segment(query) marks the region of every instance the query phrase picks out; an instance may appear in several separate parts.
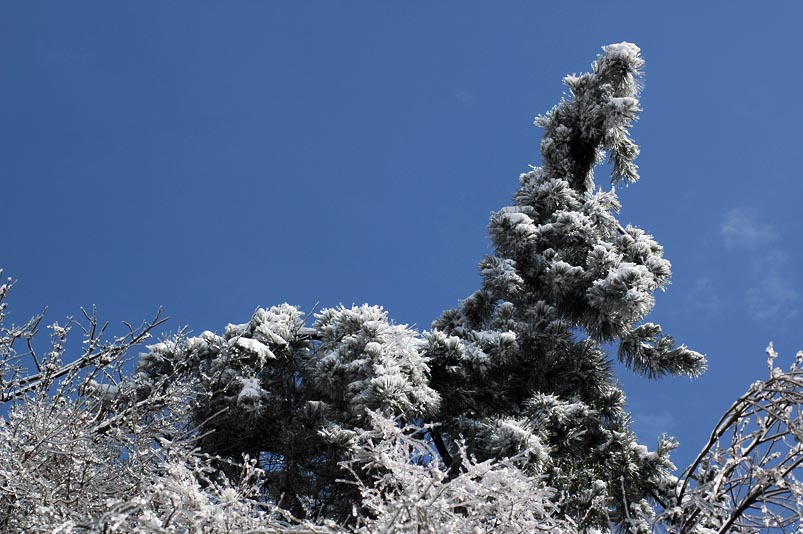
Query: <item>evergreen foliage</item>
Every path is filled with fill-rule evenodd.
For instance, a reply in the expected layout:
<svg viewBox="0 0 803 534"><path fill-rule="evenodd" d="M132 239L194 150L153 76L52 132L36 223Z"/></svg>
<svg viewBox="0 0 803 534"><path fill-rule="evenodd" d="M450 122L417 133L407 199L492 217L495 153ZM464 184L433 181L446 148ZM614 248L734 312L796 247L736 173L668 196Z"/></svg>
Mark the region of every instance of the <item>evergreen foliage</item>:
<svg viewBox="0 0 803 534"><path fill-rule="evenodd" d="M528 450L534 471L545 474L550 484L559 490L564 509L584 527L624 521L632 504L640 509L652 494L666 497L671 485L669 452L675 445L671 439L663 439L652 453L636 441L625 407L625 396L615 381L603 344L619 343L618 358L636 372L655 379L666 374L696 376L704 370L705 357L673 342L655 323L638 324L654 306L653 293L668 283L671 272L660 245L640 228L621 227L615 216L620 206L615 190L594 190L594 168L607 154L612 164L611 184L639 179L634 159L639 152L627 131L640 110L636 83L643 61L635 44L608 45L589 73L564 79L572 95L536 121L545 131L541 146L543 165L523 174L512 205L493 214L489 226L495 253L479 263L484 286L436 321L427 339L434 386L444 400L436 423L448 438L467 436L469 452L483 458L497 458Z"/></svg>
<svg viewBox="0 0 803 534"><path fill-rule="evenodd" d="M209 454L236 461L245 454L261 459L267 474L267 488L272 497L298 517L332 517L344 520L350 516L358 498L353 485L338 483L348 475L340 463L352 459L358 430L369 428L368 409L415 419L435 411L439 397L428 385L428 368L420 350L421 343L415 332L403 326L391 324L384 309L370 306L327 309L316 315L312 328L305 328L302 312L286 304L268 309L257 309L248 324L228 325L222 337L206 331L199 336L158 343L141 356L134 379L140 392L148 396L162 376L178 372L189 374L198 391L193 401L192 424L204 429L198 445Z"/></svg>

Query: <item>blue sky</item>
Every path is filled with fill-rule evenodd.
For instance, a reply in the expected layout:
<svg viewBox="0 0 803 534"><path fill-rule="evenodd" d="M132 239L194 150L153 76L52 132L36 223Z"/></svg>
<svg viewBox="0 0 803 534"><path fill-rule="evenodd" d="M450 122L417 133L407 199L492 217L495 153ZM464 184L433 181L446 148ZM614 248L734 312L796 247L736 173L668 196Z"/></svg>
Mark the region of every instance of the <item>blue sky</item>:
<svg viewBox="0 0 803 534"><path fill-rule="evenodd" d="M682 440L677 463L687 464L722 411L752 382L767 375L763 350L770 339L788 362L803 345L803 228L801 224L803 87L803 10L798 3L718 2L277 2L28 2L4 3L0 8L0 267L19 281L12 296L12 321L20 323L47 304L52 321L94 304L111 322L143 320L162 305L172 318L167 331L187 324L197 332L247 320L255 307L289 302L306 308L368 302L385 306L396 321L427 328L436 316L479 287L476 263L489 251L486 227L489 213L509 203L520 173L539 161L540 132L531 122L560 99L564 74L585 71L603 45L626 40L639 44L647 63L642 103L645 110L633 133L641 148L641 181L621 191L622 219L655 234L674 266L673 286L660 296L651 318L681 342L709 356L710 372L696 381L673 379L651 382L620 372L639 433L650 443L664 429Z"/></svg>

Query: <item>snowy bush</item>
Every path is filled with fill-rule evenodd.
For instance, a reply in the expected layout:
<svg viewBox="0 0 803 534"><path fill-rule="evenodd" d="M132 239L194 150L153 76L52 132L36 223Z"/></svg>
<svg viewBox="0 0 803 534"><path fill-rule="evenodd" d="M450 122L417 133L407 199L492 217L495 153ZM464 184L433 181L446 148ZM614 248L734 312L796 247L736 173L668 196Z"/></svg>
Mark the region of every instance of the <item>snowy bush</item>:
<svg viewBox="0 0 803 534"><path fill-rule="evenodd" d="M356 530L362 533L436 533L445 532L492 533L542 532L567 533L576 531L571 522L555 518L559 502L555 502L555 492L546 486L540 477L530 476L518 467L515 457L479 462L467 455L463 446L457 448L465 455L458 469L450 476L427 436L426 430L418 427L400 426L396 421L370 411L374 425L358 437L360 463L351 464L356 480L363 480L365 471L382 475L369 478L372 484L358 482L365 512Z"/></svg>

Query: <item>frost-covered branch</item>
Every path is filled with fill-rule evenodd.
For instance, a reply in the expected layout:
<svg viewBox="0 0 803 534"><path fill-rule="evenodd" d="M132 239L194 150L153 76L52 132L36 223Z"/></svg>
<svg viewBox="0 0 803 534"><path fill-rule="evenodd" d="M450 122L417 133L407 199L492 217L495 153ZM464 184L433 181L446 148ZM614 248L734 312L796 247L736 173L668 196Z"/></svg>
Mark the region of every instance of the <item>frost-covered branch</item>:
<svg viewBox="0 0 803 534"><path fill-rule="evenodd" d="M104 339L109 323L101 324L98 319L94 306L91 313L82 309L86 323L69 318L65 327L55 323L48 326L50 333L50 347L43 355L38 353L33 342L44 319L44 313L36 316L24 325L7 327L3 323L7 316L7 304L5 300L14 282L10 278L0 288L0 403L12 401L40 389L46 389L59 379L89 368L100 368L118 360L133 347L148 339L153 331L167 320L159 309L153 318L136 328L125 322L129 331L110 340ZM84 333L83 349L80 355L69 362L64 361L68 334L75 326ZM31 362L37 370L32 373L26 371ZM16 347L22 342L26 349L21 352Z"/></svg>
<svg viewBox="0 0 803 534"><path fill-rule="evenodd" d="M124 352L147 337L164 319L159 315L139 328L129 327L127 333L108 342L102 339L107 326L99 324L95 311L85 314L86 324L69 321L66 327L51 325L50 351L40 357L34 351L40 317L22 327L3 328L0 343L4 375L8 410L0 419L0 531L14 533L103 533L120 532L142 534L173 532L334 533L334 524L312 524L264 499L261 487L266 474L247 456L232 461L229 477L214 467L214 460L197 450L197 441L203 437L202 430L192 424L191 409L198 392L196 386L180 372L162 375L146 392L123 376ZM82 354L70 364L61 363L69 351L69 331L79 329L85 337ZM0 319L6 318L8 283L0 288ZM25 375L27 360L40 368L36 374ZM25 352L17 353L14 343L24 343Z"/></svg>
<svg viewBox="0 0 803 534"><path fill-rule="evenodd" d="M672 505L665 510L661 519L675 531L682 534L709 532L786 532L799 526L803 515L803 483L800 478L803 457L803 352L799 352L789 371L774 365L777 355L771 343L767 349L770 376L767 380L756 382L725 413L715 427L706 445L686 472L678 486Z"/></svg>
<svg viewBox="0 0 803 534"><path fill-rule="evenodd" d="M360 453L349 465L362 495L362 505L366 511L356 529L359 533L406 534L455 532L489 533L549 532L554 534L573 533L577 531L571 522L557 518L560 504L555 498L555 491L545 486L542 478L531 476L517 466L517 457L479 462L467 455L464 446L460 445L463 461L459 474L449 477L435 450L425 438L425 429L412 426L401 426L394 420L372 411L372 427L357 438Z"/></svg>

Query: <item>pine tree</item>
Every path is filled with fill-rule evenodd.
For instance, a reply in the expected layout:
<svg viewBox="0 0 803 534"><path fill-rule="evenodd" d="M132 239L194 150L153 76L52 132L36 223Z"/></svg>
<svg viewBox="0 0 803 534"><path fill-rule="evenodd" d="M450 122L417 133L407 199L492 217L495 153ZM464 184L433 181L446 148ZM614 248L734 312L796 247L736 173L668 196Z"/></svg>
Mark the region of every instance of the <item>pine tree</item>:
<svg viewBox="0 0 803 534"><path fill-rule="evenodd" d="M521 175L513 206L494 212L488 225L495 253L479 262L484 286L434 322L426 351L432 370L432 385L443 398L434 438L442 455L451 462L454 438L465 437L470 453L486 459L524 454L524 465L547 476L548 483L559 490L565 512L586 528L635 519L641 509L650 509L644 499L667 499L673 467L667 454L676 445L670 438L661 439L654 453L638 443L625 408L625 396L615 380L604 346L618 343L618 358L632 370L651 379L669 375L697 376L705 369L705 357L675 342L655 323L640 323L654 305L653 293L667 285L671 272L660 245L647 233L631 226L622 228L614 215L621 208L614 189L595 189L594 168L608 156L612 185L635 182L639 178L634 160L639 151L627 132L640 111L637 80L644 62L636 45L625 43L606 46L589 73L564 79L572 94L535 122L545 130L541 144L542 166Z"/></svg>
<svg viewBox="0 0 803 534"><path fill-rule="evenodd" d="M226 466L246 455L260 460L267 474L267 489L273 499L297 517L332 517L346 521L359 501L357 486L340 481L351 477L342 464L356 457L358 432L372 427L368 409L413 420L435 413L440 397L428 386L428 367L421 353L422 340L406 326L391 324L384 309L372 306L326 309L317 314L311 328L305 327L303 314L296 308L285 304L268 309L258 308L248 323L227 325L223 337L207 331L198 336L151 345L140 358L135 378L140 397L151 395L160 377L177 373L192 376L196 386L191 426L201 428L199 444L204 452L224 459L218 466L232 476Z"/></svg>

